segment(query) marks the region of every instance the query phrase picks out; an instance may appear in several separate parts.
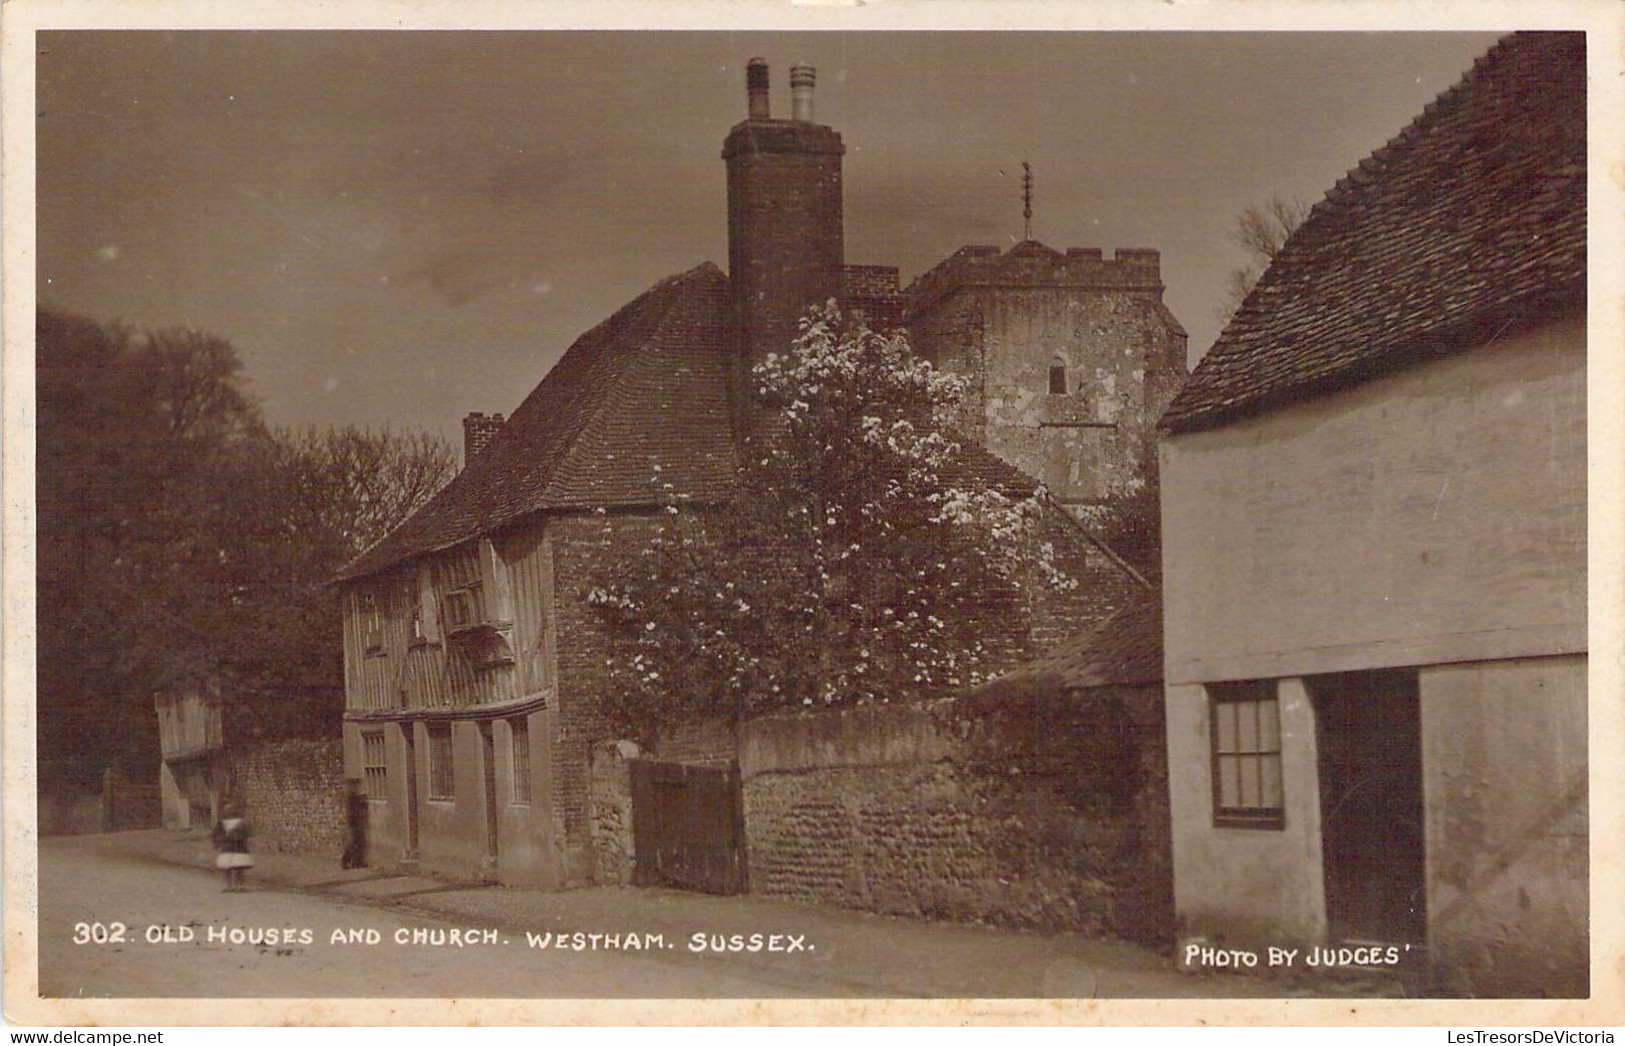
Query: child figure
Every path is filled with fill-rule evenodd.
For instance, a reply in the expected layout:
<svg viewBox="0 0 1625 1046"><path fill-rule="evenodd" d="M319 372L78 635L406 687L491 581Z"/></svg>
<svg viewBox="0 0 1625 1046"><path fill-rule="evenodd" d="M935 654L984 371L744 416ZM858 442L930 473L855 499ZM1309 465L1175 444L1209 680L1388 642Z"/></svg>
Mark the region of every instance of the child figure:
<svg viewBox="0 0 1625 1046"><path fill-rule="evenodd" d="M239 806L232 801L222 805L221 818L214 826L212 836L217 853L216 865L225 872L225 892L241 892L245 889L244 882L245 872L255 863L248 851L248 839L251 833L251 829Z"/></svg>

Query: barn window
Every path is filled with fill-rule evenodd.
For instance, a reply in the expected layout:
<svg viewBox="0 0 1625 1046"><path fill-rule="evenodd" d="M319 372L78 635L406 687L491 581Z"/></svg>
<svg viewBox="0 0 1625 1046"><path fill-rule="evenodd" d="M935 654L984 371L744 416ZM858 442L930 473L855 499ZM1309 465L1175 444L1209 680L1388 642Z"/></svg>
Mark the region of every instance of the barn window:
<svg viewBox="0 0 1625 1046"><path fill-rule="evenodd" d="M429 800L448 801L454 800L453 748L451 728L449 724L432 724L428 726L429 754L429 791L428 796Z"/></svg>
<svg viewBox="0 0 1625 1046"><path fill-rule="evenodd" d="M387 796L387 765L385 751L385 738L382 731L370 731L361 734L364 791L368 800L385 800Z"/></svg>
<svg viewBox="0 0 1625 1046"><path fill-rule="evenodd" d="M1212 755L1214 821L1215 826L1276 829L1284 827L1280 713L1275 680L1254 680L1209 685Z"/></svg>
<svg viewBox="0 0 1625 1046"><path fill-rule="evenodd" d="M1049 369L1049 394L1064 395L1068 392L1067 369L1064 359L1057 357L1051 362Z"/></svg>
<svg viewBox="0 0 1625 1046"><path fill-rule="evenodd" d="M521 718L515 718L508 721L510 735L513 799L514 804L529 804L531 799L530 749L528 734L528 720Z"/></svg>

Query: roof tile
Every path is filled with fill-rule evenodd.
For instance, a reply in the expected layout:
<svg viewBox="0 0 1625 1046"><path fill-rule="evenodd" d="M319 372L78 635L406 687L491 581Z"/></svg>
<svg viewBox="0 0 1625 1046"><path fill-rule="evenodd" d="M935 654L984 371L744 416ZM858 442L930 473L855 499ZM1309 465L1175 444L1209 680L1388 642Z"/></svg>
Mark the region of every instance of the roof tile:
<svg viewBox="0 0 1625 1046"><path fill-rule="evenodd" d="M731 492L736 466L728 397L730 338L727 278L710 262L657 284L579 338L529 395L487 448L412 517L341 570L340 579L366 576L422 554L454 545L539 510L656 504L661 500L660 484L671 483L675 492L699 498Z"/></svg>
<svg viewBox="0 0 1625 1046"><path fill-rule="evenodd" d="M1457 85L1438 96L1409 127L1339 180L1286 244L1165 413L1161 426L1175 432L1209 427L1307 395L1335 389L1410 362L1476 344L1504 325L1553 311L1583 308L1586 267L1585 36L1576 32L1515 33L1493 47Z"/></svg>

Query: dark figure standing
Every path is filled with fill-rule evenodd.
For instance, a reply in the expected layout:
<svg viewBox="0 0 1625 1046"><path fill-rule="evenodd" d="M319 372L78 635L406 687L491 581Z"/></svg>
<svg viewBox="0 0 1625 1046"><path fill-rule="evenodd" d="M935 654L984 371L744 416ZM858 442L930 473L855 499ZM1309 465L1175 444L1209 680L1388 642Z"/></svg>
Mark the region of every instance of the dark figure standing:
<svg viewBox="0 0 1625 1046"><path fill-rule="evenodd" d="M369 804L360 780L352 778L347 781L346 808L346 842L342 857L341 864L344 869L366 868L366 839L369 815Z"/></svg>
<svg viewBox="0 0 1625 1046"><path fill-rule="evenodd" d="M245 888L244 881L246 870L255 864L248 850L248 840L251 834L251 829L239 806L233 802L226 802L222 807L220 820L213 826L212 839L217 852L216 865L225 872L225 892L242 892Z"/></svg>

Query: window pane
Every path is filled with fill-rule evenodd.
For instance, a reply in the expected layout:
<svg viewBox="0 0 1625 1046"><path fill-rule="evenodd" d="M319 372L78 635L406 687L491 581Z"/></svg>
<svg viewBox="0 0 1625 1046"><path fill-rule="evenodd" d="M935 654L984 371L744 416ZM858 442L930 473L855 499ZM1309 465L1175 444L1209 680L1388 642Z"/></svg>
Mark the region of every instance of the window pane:
<svg viewBox="0 0 1625 1046"><path fill-rule="evenodd" d="M528 803L530 799L530 757L528 737L528 723L522 719L509 720L511 743L511 756L513 772L513 798L515 803Z"/></svg>
<svg viewBox="0 0 1625 1046"><path fill-rule="evenodd" d="M430 798L448 800L454 798L453 791L454 779L452 763L452 740L449 728L430 729Z"/></svg>
<svg viewBox="0 0 1625 1046"><path fill-rule="evenodd" d="M1267 752L1279 752L1280 746L1279 700L1273 698L1260 703L1260 750Z"/></svg>
<svg viewBox="0 0 1625 1046"><path fill-rule="evenodd" d="M1216 709L1218 725L1218 751L1222 753L1236 752L1237 748L1237 704L1228 702L1217 704Z"/></svg>
<svg viewBox="0 0 1625 1046"><path fill-rule="evenodd" d="M1237 766L1237 758L1233 756L1221 756L1219 760L1220 806L1226 808L1234 808L1240 805L1238 793L1239 772Z"/></svg>
<svg viewBox="0 0 1625 1046"><path fill-rule="evenodd" d="M1260 806L1261 786L1260 782L1259 757L1251 756L1239 759L1240 779L1240 806L1255 808Z"/></svg>
<svg viewBox="0 0 1625 1046"><path fill-rule="evenodd" d="M1236 706L1239 725L1238 752L1258 752L1259 731L1258 726L1260 702L1245 702Z"/></svg>
<svg viewBox="0 0 1625 1046"><path fill-rule="evenodd" d="M1281 809L1283 805L1281 773L1281 757L1277 755L1261 756L1262 786L1262 806L1269 809Z"/></svg>

